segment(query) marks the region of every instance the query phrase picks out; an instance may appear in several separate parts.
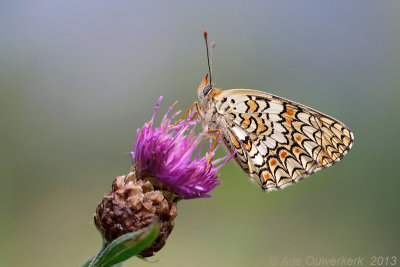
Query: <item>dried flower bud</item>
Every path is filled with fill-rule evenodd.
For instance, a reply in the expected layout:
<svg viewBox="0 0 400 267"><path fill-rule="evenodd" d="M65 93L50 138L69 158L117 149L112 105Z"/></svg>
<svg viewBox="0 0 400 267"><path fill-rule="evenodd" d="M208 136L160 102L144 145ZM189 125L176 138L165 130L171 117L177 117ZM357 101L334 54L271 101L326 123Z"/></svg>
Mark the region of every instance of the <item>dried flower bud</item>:
<svg viewBox="0 0 400 267"><path fill-rule="evenodd" d="M162 248L166 241L174 226L174 219L177 214L177 207L176 203L178 198L156 179L149 178L138 180L134 172L130 172L127 176L120 176L116 177L112 185L112 190L104 196L102 201L98 206L94 218L95 225L107 241L111 241L126 233L134 232L146 227L156 220L159 223L160 229L159 237L147 248L139 254L144 257L149 257Z"/></svg>

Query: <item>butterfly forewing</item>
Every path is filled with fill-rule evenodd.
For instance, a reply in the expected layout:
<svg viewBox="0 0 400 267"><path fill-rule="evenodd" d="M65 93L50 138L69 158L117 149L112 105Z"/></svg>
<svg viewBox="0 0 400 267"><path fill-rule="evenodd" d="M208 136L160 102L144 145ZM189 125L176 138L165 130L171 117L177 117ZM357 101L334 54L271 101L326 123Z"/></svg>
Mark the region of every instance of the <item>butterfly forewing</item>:
<svg viewBox="0 0 400 267"><path fill-rule="evenodd" d="M219 90L207 96L207 105L202 107L203 117L207 118L205 124L211 128L215 127L221 130L224 142L230 152L236 151L235 159L242 169L249 174L251 179L258 184L266 191L282 188L308 176L318 170L328 167L342 158L352 146L353 136L350 130L341 122L315 110L283 98L262 92L246 89L235 89L224 91Z"/></svg>

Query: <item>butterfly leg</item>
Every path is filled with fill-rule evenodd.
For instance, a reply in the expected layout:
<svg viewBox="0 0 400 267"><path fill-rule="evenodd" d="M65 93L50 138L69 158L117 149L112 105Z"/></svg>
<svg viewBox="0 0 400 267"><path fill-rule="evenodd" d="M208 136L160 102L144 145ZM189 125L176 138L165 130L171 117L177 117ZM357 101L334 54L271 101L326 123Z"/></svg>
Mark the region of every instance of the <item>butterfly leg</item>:
<svg viewBox="0 0 400 267"><path fill-rule="evenodd" d="M189 120L192 120L195 116L200 114L200 109L199 105L197 101L193 102L192 104L187 110L184 114L181 119L180 119L172 125L168 127L171 128L175 126L184 119L193 108L194 106L196 111L195 112Z"/></svg>
<svg viewBox="0 0 400 267"><path fill-rule="evenodd" d="M210 129L206 132L211 133L217 133L217 135L209 152L208 160L207 161L206 170L208 169L212 154L214 151L216 147L219 142L220 137L221 133L221 130L219 129Z"/></svg>

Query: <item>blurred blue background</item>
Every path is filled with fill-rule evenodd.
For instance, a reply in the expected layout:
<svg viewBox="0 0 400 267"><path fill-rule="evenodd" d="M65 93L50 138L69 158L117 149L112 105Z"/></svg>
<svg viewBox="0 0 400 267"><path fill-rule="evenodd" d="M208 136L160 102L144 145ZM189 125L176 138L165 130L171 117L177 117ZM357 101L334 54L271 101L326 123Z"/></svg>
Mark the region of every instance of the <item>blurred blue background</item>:
<svg viewBox="0 0 400 267"><path fill-rule="evenodd" d="M0 189L0 266L78 266L100 248L100 237L92 223L93 214L104 193L110 190L113 178L129 171L131 161L124 154L131 151L137 129L149 120L159 95L165 96L157 119L178 98L178 109L186 109L197 97L196 88L207 70L203 33L207 28L211 40L216 40L214 80L219 88L250 88L269 92L305 104L341 120L355 132L355 145L342 162L280 192L263 193L231 162L221 170L222 185L212 192L213 198L180 202L175 228L166 245L154 258L159 260L154 266L270 266L272 257L305 258L309 256L324 257L365 257L367 265L371 256L400 256L399 205L400 178L398 168L400 97L400 1L280 1L1 1L0 6ZM139 259L132 259L126 266L150 266Z"/></svg>

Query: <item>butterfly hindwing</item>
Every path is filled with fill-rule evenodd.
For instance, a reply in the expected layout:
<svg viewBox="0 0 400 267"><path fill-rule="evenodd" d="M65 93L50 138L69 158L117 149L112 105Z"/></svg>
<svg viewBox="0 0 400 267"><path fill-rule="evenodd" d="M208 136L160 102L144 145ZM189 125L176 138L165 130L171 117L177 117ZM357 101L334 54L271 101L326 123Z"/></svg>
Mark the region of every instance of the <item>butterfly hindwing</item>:
<svg viewBox="0 0 400 267"><path fill-rule="evenodd" d="M352 146L353 136L350 130L342 123L330 117L315 110L289 100L259 91L243 89L224 90L214 99L220 122L226 145L231 152L237 151L236 160L245 172L266 191L282 188L310 175L316 171L327 167L340 160Z"/></svg>

